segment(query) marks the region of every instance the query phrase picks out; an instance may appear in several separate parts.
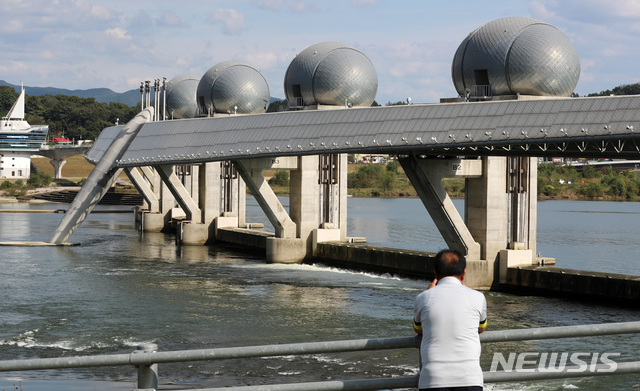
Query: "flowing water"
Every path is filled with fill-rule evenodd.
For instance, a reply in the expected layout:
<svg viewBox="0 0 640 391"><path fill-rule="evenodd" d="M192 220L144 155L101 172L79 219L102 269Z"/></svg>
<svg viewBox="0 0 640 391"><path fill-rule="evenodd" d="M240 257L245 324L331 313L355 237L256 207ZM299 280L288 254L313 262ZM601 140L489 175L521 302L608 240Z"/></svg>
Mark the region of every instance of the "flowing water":
<svg viewBox="0 0 640 391"><path fill-rule="evenodd" d="M269 265L257 256L212 246L175 246L172 235L140 233L135 230L132 213L92 213L70 240L83 245L74 247L0 247L0 360L119 353L129 353L141 342L158 343L160 351L412 335L411 323L413 299L427 285L422 281L343 270L316 265ZM538 253L557 258L559 267L640 275L640 245L636 239L640 226L640 203L549 201L539 203ZM417 374L417 351L410 350L202 362L160 365L160 388L188 388ZM349 199L349 236L366 236L370 244L435 252L445 246L422 205L415 199ZM491 330L640 320L640 311L633 308L545 297L519 296L486 291ZM126 366L76 370L0 373L0 390L8 390L18 383L25 391L55 389L133 389L136 371ZM624 336L494 344L483 345L482 365L487 370L496 351L506 356L511 352L614 352L618 361L639 360L640 342L637 336ZM635 390L640 374L593 378L487 385L484 389L507 390L557 390L568 389L597 390ZM0 214L0 241L48 241L61 218L59 214ZM54 209L68 205L42 204L1 204L2 209ZM253 199L249 199L248 222L267 222Z"/></svg>

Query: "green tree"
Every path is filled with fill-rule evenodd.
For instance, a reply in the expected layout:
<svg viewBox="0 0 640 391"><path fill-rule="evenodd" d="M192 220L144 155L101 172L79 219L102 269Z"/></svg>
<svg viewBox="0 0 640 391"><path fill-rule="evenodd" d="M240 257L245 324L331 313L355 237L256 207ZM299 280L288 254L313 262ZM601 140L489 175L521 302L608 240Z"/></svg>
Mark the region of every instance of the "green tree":
<svg viewBox="0 0 640 391"><path fill-rule="evenodd" d="M386 170L394 174L398 174L398 171L400 167L400 164L396 161L390 161L386 166Z"/></svg>
<svg viewBox="0 0 640 391"><path fill-rule="evenodd" d="M609 187L609 194L614 196L625 197L627 196L627 184L624 178L617 176L610 182Z"/></svg>
<svg viewBox="0 0 640 391"><path fill-rule="evenodd" d="M29 186L37 188L44 187L48 186L52 181L52 177L49 175L41 171L33 173L31 173L30 178L26 181Z"/></svg>
<svg viewBox="0 0 640 391"><path fill-rule="evenodd" d="M596 167L589 165L588 165L583 168L582 172L582 176L585 178L590 179L595 178L601 175L601 172L600 172L594 168Z"/></svg>
<svg viewBox="0 0 640 391"><path fill-rule="evenodd" d="M546 196L554 196L558 193L558 189L553 186L549 184L547 185L545 185L542 189L542 194L544 194Z"/></svg>
<svg viewBox="0 0 640 391"><path fill-rule="evenodd" d="M590 183L578 189L578 194L580 194L586 197L592 198L595 197L601 197L604 195L604 191L601 185L597 183Z"/></svg>
<svg viewBox="0 0 640 391"><path fill-rule="evenodd" d="M4 117L8 112L11 108L14 103L17 99L19 95L13 87L7 86L0 86L0 117Z"/></svg>
<svg viewBox="0 0 640 391"><path fill-rule="evenodd" d="M379 188L385 191L391 191L394 187L396 175L392 172L385 169L382 165L374 164L368 164L359 167L357 171L353 172L348 175L348 181L349 187L361 189L366 188Z"/></svg>
<svg viewBox="0 0 640 391"><path fill-rule="evenodd" d="M280 170L275 173L273 177L269 179L268 183L273 186L288 186L289 184L289 172L285 170Z"/></svg>
<svg viewBox="0 0 640 391"><path fill-rule="evenodd" d="M540 163L538 166L538 176L541 177L545 177L549 178L553 172L554 173L556 171L556 167L553 164L549 163Z"/></svg>

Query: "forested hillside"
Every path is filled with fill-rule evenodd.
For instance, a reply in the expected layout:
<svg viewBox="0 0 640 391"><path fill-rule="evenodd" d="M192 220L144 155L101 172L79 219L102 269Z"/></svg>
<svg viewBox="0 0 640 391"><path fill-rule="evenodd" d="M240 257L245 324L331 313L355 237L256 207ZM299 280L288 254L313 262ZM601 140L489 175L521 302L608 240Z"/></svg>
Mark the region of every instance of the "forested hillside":
<svg viewBox="0 0 640 391"><path fill-rule="evenodd" d="M70 139L95 139L103 129L116 123L124 124L139 112L139 108L131 107L121 103L112 102L108 104L98 102L93 98L80 98L76 96L58 95L54 96L50 95L33 96L27 94L25 106L25 119L32 125L45 124L49 125L50 137L64 136ZM19 95L11 86L0 86L0 115L5 116Z"/></svg>

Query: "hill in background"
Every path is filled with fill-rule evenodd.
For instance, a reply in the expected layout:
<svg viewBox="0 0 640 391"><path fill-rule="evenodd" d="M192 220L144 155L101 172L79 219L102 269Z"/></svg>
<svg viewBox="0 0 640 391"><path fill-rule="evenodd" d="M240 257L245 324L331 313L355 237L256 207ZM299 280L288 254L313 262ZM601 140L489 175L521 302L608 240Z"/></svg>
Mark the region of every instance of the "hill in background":
<svg viewBox="0 0 640 391"><path fill-rule="evenodd" d="M49 87L35 87L25 86L26 94L37 96L48 94L54 96L58 95L77 96L83 98L94 98L98 102L106 103L117 102L125 104L129 106L135 106L140 100L140 93L139 89L130 90L123 93L118 93L106 88L98 88L83 90L70 90L61 88ZM21 86L12 84L0 79L0 86L9 86L14 88L19 94Z"/></svg>
<svg viewBox="0 0 640 391"><path fill-rule="evenodd" d="M125 104L134 107L140 102L141 98L139 89L133 89L122 93L118 93L106 88L97 88L82 90L70 90L61 88L49 87L35 87L25 86L26 93L35 96L46 95L48 94L54 96L59 95L76 96L82 98L95 98L96 102L107 103L116 102ZM8 83L4 80L0 80L0 86L8 86L13 87L19 94L21 86ZM271 97L270 102L281 101L281 98Z"/></svg>

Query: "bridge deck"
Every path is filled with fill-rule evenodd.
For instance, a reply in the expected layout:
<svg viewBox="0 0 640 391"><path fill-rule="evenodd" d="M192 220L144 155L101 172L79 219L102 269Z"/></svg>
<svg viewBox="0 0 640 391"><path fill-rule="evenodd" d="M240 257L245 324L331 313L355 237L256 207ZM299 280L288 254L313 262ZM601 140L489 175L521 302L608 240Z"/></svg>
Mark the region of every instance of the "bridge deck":
<svg viewBox="0 0 640 391"><path fill-rule="evenodd" d="M293 155L312 155L332 153L376 153L442 155L503 155L609 157L624 158L637 157L640 147L640 96L616 96L614 97L556 98L525 100L435 104L288 112L153 122L145 124L122 158L117 163L119 167L165 164L186 164L199 162ZM104 130L87 157L92 162L98 161L121 127L115 126Z"/></svg>

